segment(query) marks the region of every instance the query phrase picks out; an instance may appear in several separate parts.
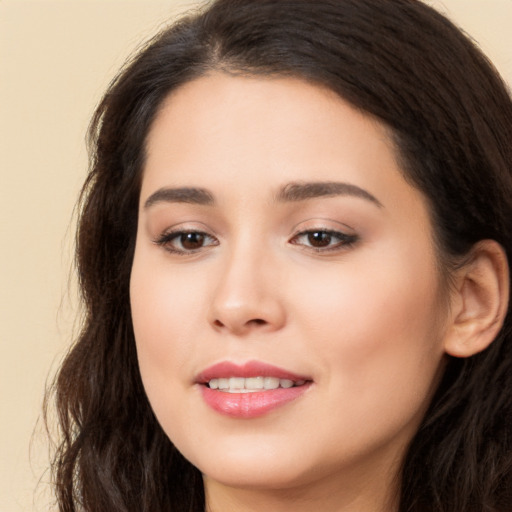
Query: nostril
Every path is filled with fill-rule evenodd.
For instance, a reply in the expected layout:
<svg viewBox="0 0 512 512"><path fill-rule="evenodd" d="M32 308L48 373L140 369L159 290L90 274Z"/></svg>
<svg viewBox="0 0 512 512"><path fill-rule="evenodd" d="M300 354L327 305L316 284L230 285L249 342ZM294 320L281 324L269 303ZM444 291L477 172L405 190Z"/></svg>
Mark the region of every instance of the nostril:
<svg viewBox="0 0 512 512"><path fill-rule="evenodd" d="M266 325L269 323L263 319L257 318L256 319L252 319L246 322L245 325L246 327L255 326L261 326ZM213 325L218 328L223 328L229 326L218 319L217 319L213 321Z"/></svg>

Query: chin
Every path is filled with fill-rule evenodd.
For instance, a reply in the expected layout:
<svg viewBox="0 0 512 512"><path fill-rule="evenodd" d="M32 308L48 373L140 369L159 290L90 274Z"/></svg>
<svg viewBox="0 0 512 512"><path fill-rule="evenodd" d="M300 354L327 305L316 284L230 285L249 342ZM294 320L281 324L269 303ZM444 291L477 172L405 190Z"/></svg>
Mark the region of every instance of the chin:
<svg viewBox="0 0 512 512"><path fill-rule="evenodd" d="M299 446L286 445L285 439L266 439L264 443L260 440L239 439L235 440L236 436L227 436L224 441L213 437L209 442L191 453L185 449L181 452L190 462L200 470L205 477L229 487L253 489L283 489L295 487L304 483L307 479L308 474L313 473L312 466L308 462Z"/></svg>
<svg viewBox="0 0 512 512"><path fill-rule="evenodd" d="M262 467L260 464L254 463L253 464L239 465L225 464L221 468L217 467L202 472L205 478L219 483L226 487L239 488L249 490L283 490L295 488L302 486L308 483L311 478L311 472L302 470L289 464L276 464L271 467L266 466Z"/></svg>

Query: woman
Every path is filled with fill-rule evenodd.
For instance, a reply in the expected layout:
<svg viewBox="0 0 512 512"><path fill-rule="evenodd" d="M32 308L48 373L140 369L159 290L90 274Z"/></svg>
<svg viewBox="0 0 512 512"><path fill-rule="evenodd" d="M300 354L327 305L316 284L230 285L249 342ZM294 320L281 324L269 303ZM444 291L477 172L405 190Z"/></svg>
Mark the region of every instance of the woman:
<svg viewBox="0 0 512 512"><path fill-rule="evenodd" d="M157 36L117 77L98 108L91 127L92 169L82 193L77 249L78 269L87 313L82 334L64 362L55 386L63 440L55 461L55 480L60 510L176 511L280 510L451 512L510 511L512 503L512 370L508 262L512 248L512 102L501 79L470 41L437 12L416 0L221 0Z"/></svg>

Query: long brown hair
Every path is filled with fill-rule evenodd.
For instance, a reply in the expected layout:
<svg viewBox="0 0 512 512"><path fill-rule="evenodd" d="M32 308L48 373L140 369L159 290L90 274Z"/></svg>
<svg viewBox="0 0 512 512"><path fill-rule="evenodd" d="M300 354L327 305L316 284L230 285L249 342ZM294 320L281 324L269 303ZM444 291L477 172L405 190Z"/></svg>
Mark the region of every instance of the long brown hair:
<svg viewBox="0 0 512 512"><path fill-rule="evenodd" d="M60 511L119 512L204 511L202 476L174 447L156 420L144 392L138 368L130 313L129 282L135 240L139 192L145 157L145 138L161 103L171 90L212 70L243 74L292 76L327 86L355 107L381 120L393 134L406 179L425 194L430 206L443 266L463 255L481 238L495 239L505 248L510 262L512 251L512 100L494 68L467 37L439 13L418 0L217 0L201 13L188 17L158 35L123 69L107 91L94 116L89 133L91 169L81 195L76 260L86 314L82 331L60 369L54 388L62 438L53 466L56 492ZM509 309L503 329L488 350L467 359L450 359L442 381L421 426L408 451L401 475L400 512L510 512L512 506L512 322Z"/></svg>

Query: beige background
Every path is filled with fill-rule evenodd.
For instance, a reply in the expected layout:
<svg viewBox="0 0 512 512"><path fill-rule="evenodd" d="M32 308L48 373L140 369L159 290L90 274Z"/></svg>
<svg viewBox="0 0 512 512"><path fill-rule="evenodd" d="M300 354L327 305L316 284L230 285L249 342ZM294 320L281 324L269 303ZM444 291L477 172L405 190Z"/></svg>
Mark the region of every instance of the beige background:
<svg viewBox="0 0 512 512"><path fill-rule="evenodd" d="M48 489L46 442L39 418L45 383L68 347L77 310L71 270L73 233L72 210L87 166L84 145L84 136L90 116L104 89L126 57L140 42L177 13L196 5L192 0L100 0L23 1L19 0L0 0L0 224L1 228L0 275L0 512L52 511ZM508 81L512 84L512 0L431 0L432 4L447 12L478 41Z"/></svg>

